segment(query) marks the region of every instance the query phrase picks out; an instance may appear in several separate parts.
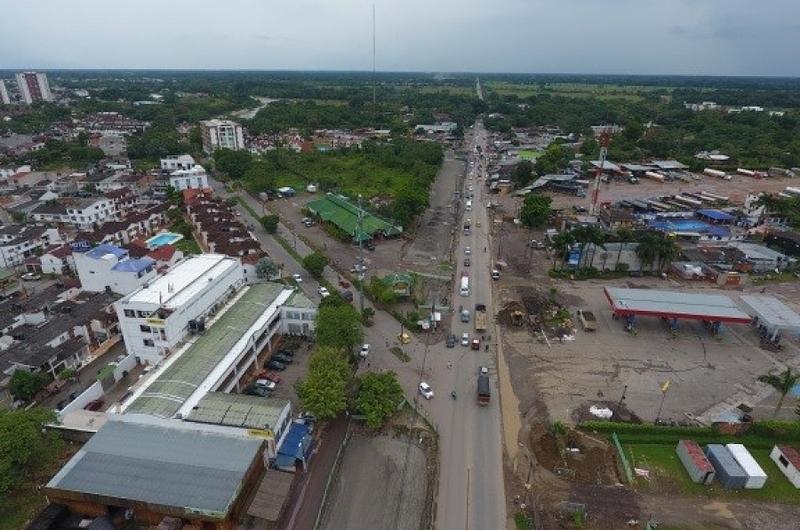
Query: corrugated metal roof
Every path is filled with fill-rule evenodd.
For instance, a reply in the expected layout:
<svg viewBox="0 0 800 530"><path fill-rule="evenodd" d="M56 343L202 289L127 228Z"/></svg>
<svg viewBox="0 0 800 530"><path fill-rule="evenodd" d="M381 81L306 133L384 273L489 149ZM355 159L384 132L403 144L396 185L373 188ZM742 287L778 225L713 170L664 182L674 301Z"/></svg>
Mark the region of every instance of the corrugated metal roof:
<svg viewBox="0 0 800 530"><path fill-rule="evenodd" d="M738 308L729 297L721 295L700 294L644 289L636 289L605 287L605 293L614 311L623 314L640 314L646 316L659 316L747 323L751 320L749 316Z"/></svg>
<svg viewBox="0 0 800 530"><path fill-rule="evenodd" d="M290 296L287 300L284 305L288 307L296 308L301 309L314 309L317 307L315 303L310 300L301 290L297 289Z"/></svg>
<svg viewBox="0 0 800 530"><path fill-rule="evenodd" d="M191 429L149 425L117 421L111 421L102 427L89 441L48 483L48 488L125 500L151 503L156 505L182 508L189 512L202 512L208 515L224 518L237 497L247 471L258 454L263 441L257 439L207 433Z"/></svg>
<svg viewBox="0 0 800 530"><path fill-rule="evenodd" d="M274 400L261 397L237 394L230 394L219 392L213 392L205 395L199 402L187 419L189 421L246 428L269 429L274 429L278 423L281 414L287 404L287 400Z"/></svg>
<svg viewBox="0 0 800 530"><path fill-rule="evenodd" d="M253 284L215 323L214 323L184 352L152 382L144 392L127 408L126 413L144 413L166 418L172 417L184 403L205 380L223 359L276 298L284 288L283 284L271 283Z"/></svg>
<svg viewBox="0 0 800 530"><path fill-rule="evenodd" d="M800 332L800 316L783 302L772 296L746 295L742 295L740 298L745 305L763 322L769 327L791 332Z"/></svg>

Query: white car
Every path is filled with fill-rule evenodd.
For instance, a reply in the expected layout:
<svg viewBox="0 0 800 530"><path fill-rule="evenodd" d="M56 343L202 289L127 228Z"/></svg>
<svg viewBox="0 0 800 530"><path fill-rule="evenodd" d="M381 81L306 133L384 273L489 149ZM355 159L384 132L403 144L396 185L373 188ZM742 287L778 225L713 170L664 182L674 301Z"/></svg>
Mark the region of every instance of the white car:
<svg viewBox="0 0 800 530"><path fill-rule="evenodd" d="M303 281L302 277L299 273L296 273L292 274L292 279L297 283L302 283Z"/></svg>
<svg viewBox="0 0 800 530"><path fill-rule="evenodd" d="M419 385L419 392L425 399L429 400L434 397L434 393L431 387L425 382L421 382Z"/></svg>
<svg viewBox="0 0 800 530"><path fill-rule="evenodd" d="M267 379L258 379L255 381L255 385L258 386L265 388L271 391L275 389L276 387L276 383Z"/></svg>
<svg viewBox="0 0 800 530"><path fill-rule="evenodd" d="M488 368L485 366L480 366L479 372L481 375L485 375L488 374Z"/></svg>
<svg viewBox="0 0 800 530"><path fill-rule="evenodd" d="M466 246L464 249L464 254L468 256L469 255L471 255L471 248L470 246Z"/></svg>
<svg viewBox="0 0 800 530"><path fill-rule="evenodd" d="M322 286L320 286L317 291L319 295L323 298L330 296L330 293L326 287Z"/></svg>
<svg viewBox="0 0 800 530"><path fill-rule="evenodd" d="M369 354L370 349L370 345L368 343L364 343L366 344L363 344L358 355L362 358L366 358Z"/></svg>
<svg viewBox="0 0 800 530"><path fill-rule="evenodd" d="M469 334L470 333L464 332L461 339L461 345L464 346L468 346L470 341Z"/></svg>
<svg viewBox="0 0 800 530"><path fill-rule="evenodd" d="M21 279L24 281L37 281L41 279L42 277L40 274L32 272L28 272L26 273L21 275Z"/></svg>

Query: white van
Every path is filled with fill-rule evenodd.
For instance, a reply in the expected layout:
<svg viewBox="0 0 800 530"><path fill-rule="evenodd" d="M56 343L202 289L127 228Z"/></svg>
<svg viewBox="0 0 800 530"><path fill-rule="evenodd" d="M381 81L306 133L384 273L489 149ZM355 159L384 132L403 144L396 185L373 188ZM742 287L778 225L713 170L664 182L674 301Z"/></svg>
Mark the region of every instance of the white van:
<svg viewBox="0 0 800 530"><path fill-rule="evenodd" d="M467 211L471 211L472 207L472 201L467 199L465 209Z"/></svg>
<svg viewBox="0 0 800 530"><path fill-rule="evenodd" d="M461 277L460 290L460 295L463 296L469 296L470 293L469 288L469 277L465 275Z"/></svg>

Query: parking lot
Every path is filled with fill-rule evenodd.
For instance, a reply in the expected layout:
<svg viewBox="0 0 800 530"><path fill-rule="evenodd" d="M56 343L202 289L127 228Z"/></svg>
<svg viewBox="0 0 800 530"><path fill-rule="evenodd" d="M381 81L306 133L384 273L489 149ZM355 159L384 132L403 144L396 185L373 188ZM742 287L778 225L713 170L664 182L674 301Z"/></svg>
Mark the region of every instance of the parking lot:
<svg viewBox="0 0 800 530"><path fill-rule="evenodd" d="M293 412L297 412L301 411L299 399L296 392L295 387L296 382L305 376L308 368L308 364L311 352L311 343L307 341L293 338L281 342L275 349L276 352L282 349L287 349L294 352L294 356L291 364L286 364L286 369L282 371L266 369L263 362L258 371L266 370L273 372L280 377L280 381L267 399L283 400L285 399L291 401ZM257 372L250 374L246 382L251 384L255 379ZM265 358L268 361L270 357Z"/></svg>
<svg viewBox="0 0 800 530"><path fill-rule="evenodd" d="M688 415L699 416L711 407L737 393L755 398L761 387L755 381L758 376L768 372L785 359L786 351L797 351L796 345L786 341L785 350L777 355L758 348L758 338L748 325L724 325L720 337L712 337L699 322L682 321L673 336L659 318L638 318L636 335L626 332L621 321L613 319L602 289L607 285L681 290L687 287L652 278L640 278L633 282L628 280L572 282L557 282L558 296L574 316L576 309L592 310L598 320L596 332L584 332L578 323L574 339L548 344L527 330L519 328L506 328L504 335L515 390L522 403L523 412L544 408L553 420L578 420L591 404L602 404L613 408L621 403L629 410L644 420L655 420L662 402L661 384L670 381L660 418L665 420L686 421ZM698 287L688 287L694 292L720 292ZM762 416L772 411L767 408Z"/></svg>

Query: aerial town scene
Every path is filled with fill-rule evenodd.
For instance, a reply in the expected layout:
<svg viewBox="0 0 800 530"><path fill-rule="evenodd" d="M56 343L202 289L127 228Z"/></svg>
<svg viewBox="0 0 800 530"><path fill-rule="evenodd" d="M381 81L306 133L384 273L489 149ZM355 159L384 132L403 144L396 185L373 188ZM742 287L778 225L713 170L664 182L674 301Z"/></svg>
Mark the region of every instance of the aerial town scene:
<svg viewBox="0 0 800 530"><path fill-rule="evenodd" d="M3 10L0 55L0 530L797 530L800 526L800 92L798 4L776 0L776 6L714 0L691 2L398 2L154 2L20 2Z"/></svg>

